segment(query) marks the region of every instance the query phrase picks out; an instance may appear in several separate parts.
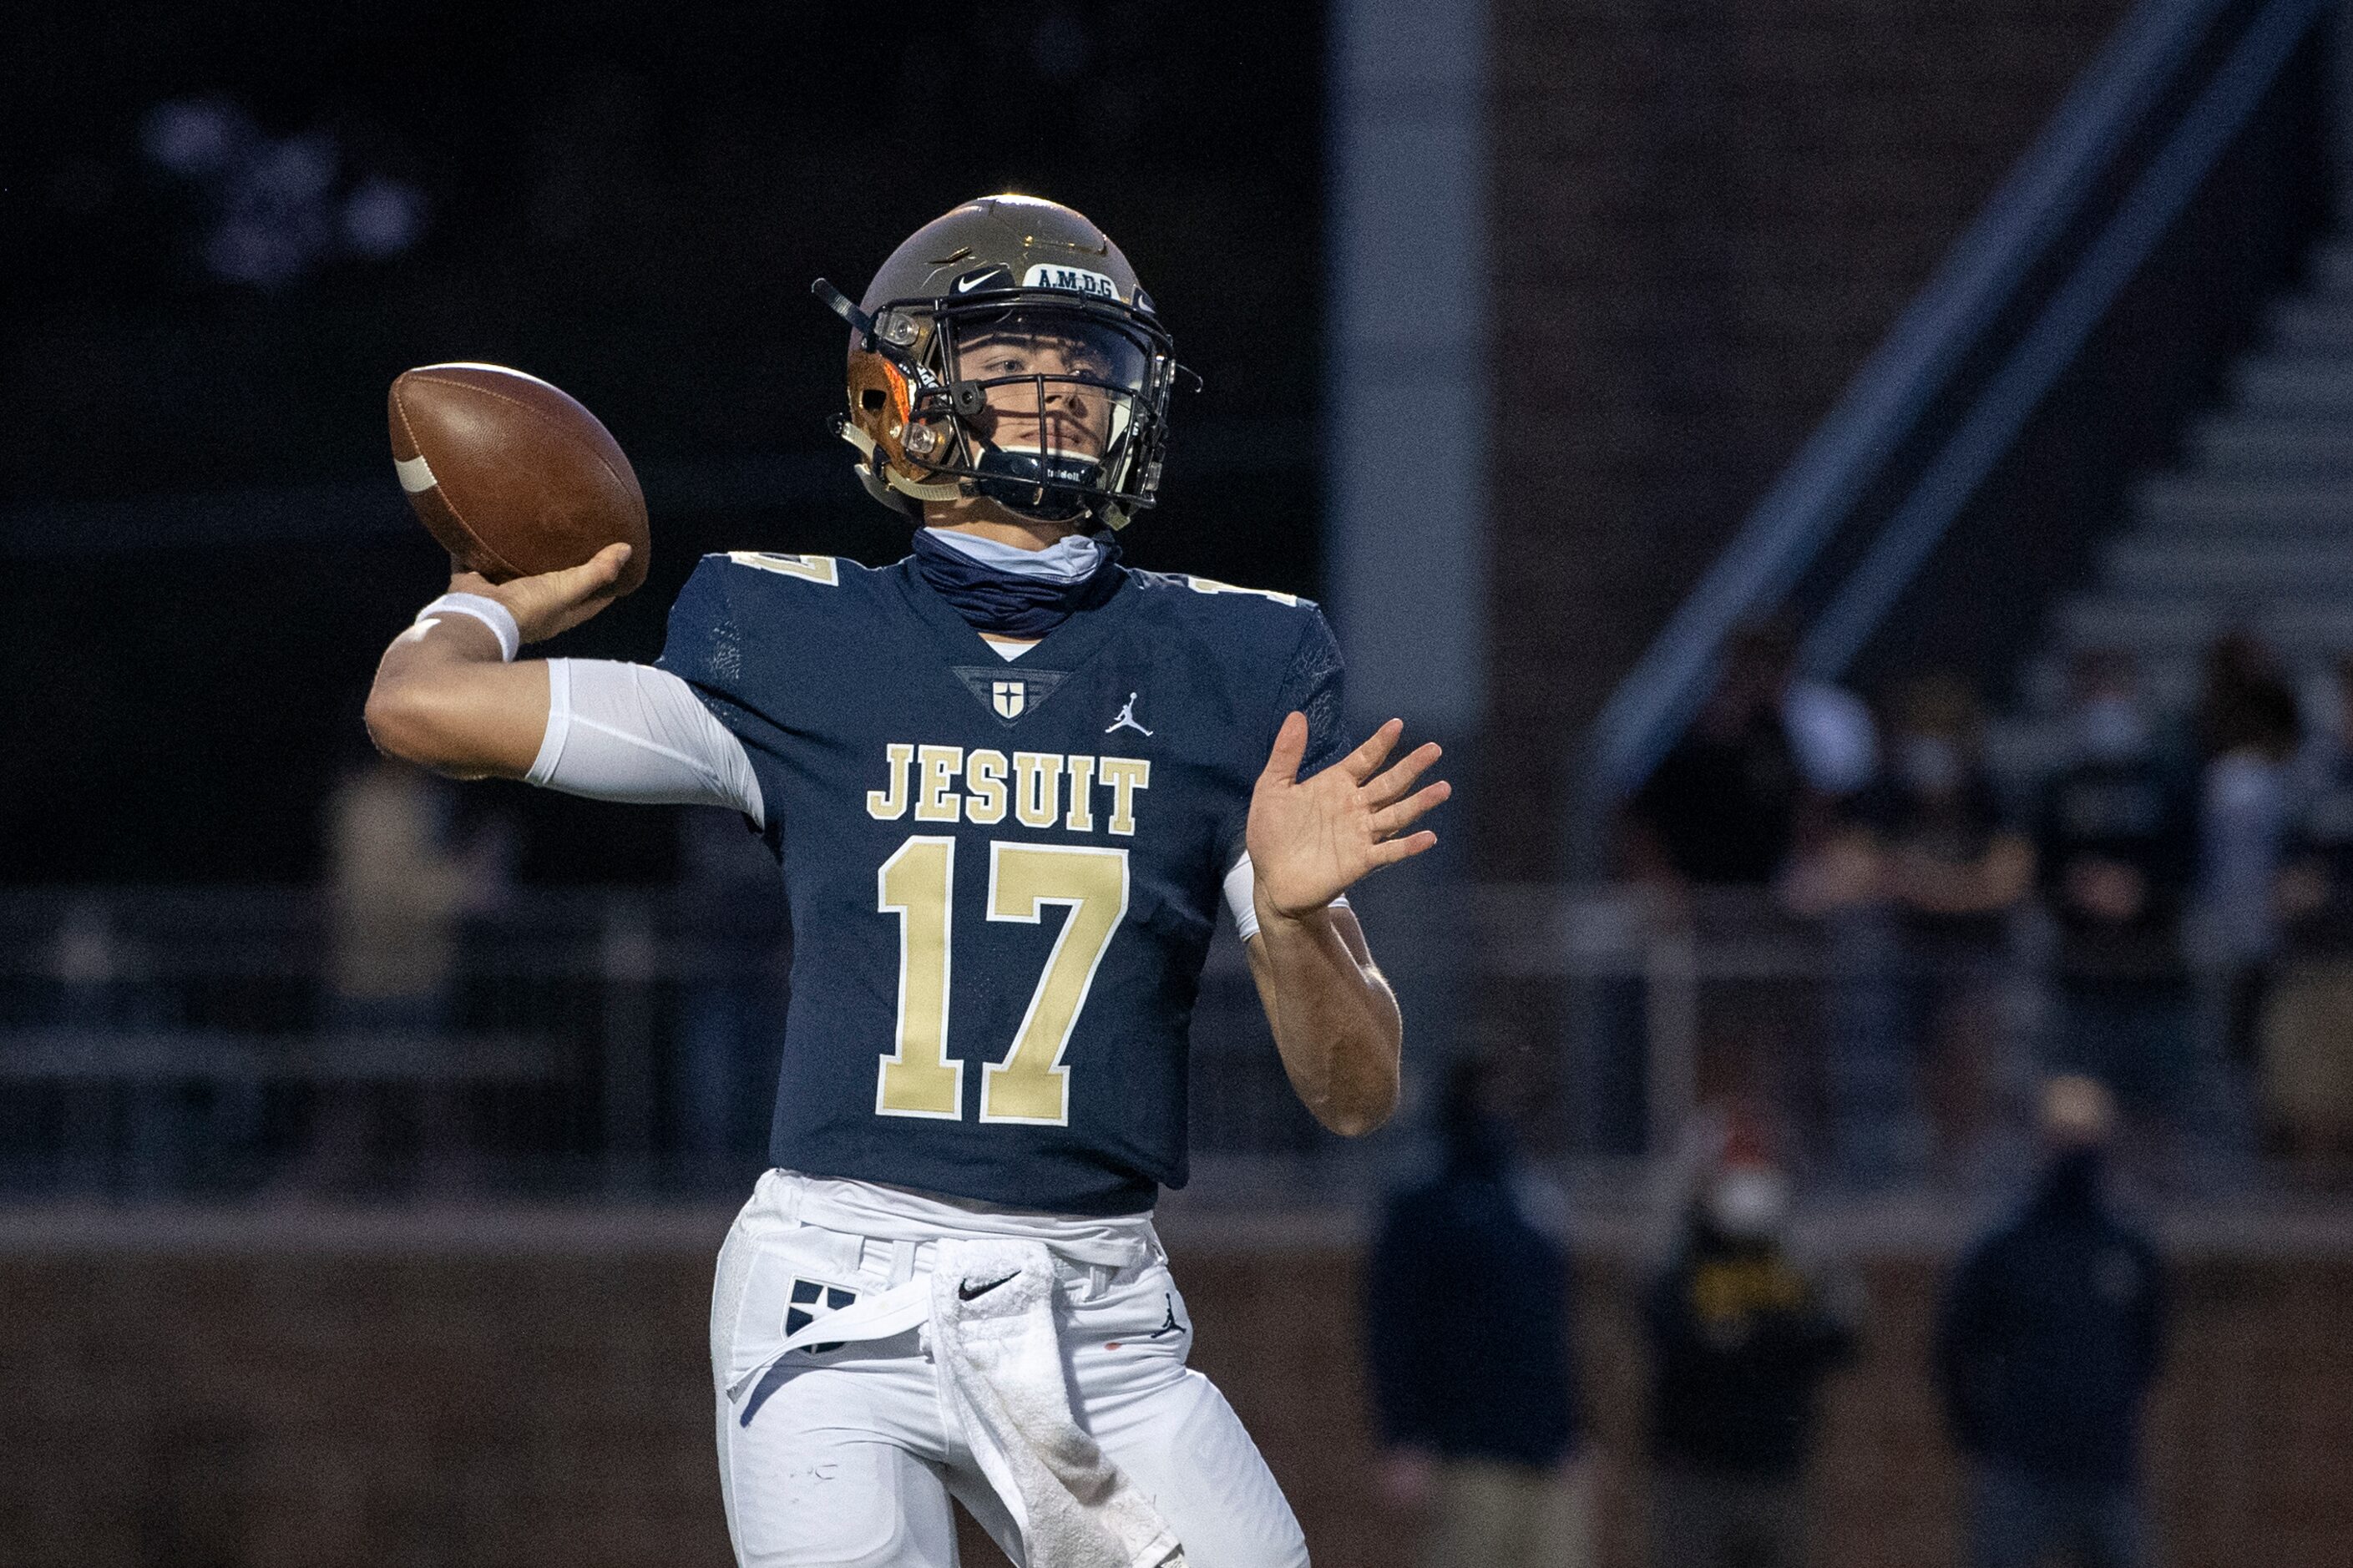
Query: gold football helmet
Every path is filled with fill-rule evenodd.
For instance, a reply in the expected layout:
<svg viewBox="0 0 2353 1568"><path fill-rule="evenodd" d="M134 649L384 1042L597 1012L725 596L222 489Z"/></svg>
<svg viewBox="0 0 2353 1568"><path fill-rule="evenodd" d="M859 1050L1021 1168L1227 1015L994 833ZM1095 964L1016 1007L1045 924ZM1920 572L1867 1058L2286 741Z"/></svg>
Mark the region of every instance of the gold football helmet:
<svg viewBox="0 0 2353 1568"><path fill-rule="evenodd" d="M857 305L821 278L813 290L850 325L847 413L836 417L836 431L858 449L860 479L879 500L912 516L923 502L981 495L1023 516L1069 523L1090 518L1115 529L1156 499L1166 440L1168 395L1183 369L1127 259L1092 223L1069 207L1036 198L1003 194L964 204L923 226L891 254Z"/></svg>

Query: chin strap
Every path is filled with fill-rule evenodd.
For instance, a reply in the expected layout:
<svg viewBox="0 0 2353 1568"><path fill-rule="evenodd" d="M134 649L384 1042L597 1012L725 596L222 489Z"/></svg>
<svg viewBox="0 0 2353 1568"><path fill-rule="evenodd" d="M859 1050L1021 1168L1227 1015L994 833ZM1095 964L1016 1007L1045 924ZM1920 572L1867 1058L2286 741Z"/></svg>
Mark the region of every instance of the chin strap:
<svg viewBox="0 0 2353 1568"><path fill-rule="evenodd" d="M905 478L884 460L873 438L849 418L837 415L834 420L836 433L859 451L861 460L854 467L862 485L878 500L898 510L913 512L899 498L902 496L920 501L951 501L961 498L964 492L958 482L923 484Z"/></svg>
<svg viewBox="0 0 2353 1568"><path fill-rule="evenodd" d="M833 421L836 433L858 451L861 459L853 468L863 487L878 500L909 516L916 515L902 497L919 502L957 500L966 496L960 481L925 484L907 479L883 459L873 438L846 416L837 415ZM1095 515L1112 531L1121 530L1132 520L1127 510L1114 504L1106 504Z"/></svg>

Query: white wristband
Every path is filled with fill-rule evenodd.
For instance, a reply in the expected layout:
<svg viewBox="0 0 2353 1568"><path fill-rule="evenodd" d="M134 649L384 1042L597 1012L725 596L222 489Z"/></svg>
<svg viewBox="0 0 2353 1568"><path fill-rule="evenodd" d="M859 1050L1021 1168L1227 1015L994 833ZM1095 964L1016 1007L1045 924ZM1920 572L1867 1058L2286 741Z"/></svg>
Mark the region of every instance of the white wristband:
<svg viewBox="0 0 2353 1568"><path fill-rule="evenodd" d="M1245 942L1257 935L1261 928L1255 910L1254 894L1255 871L1250 858L1245 851L1222 879L1224 898L1240 938ZM1331 900L1330 908L1351 908L1344 893Z"/></svg>
<svg viewBox="0 0 2353 1568"><path fill-rule="evenodd" d="M451 592L433 600L417 614L417 622L421 624L439 615L451 614L471 616L488 626L497 637L503 660L511 663L516 657L522 643L519 626L512 612L501 603L484 595Z"/></svg>

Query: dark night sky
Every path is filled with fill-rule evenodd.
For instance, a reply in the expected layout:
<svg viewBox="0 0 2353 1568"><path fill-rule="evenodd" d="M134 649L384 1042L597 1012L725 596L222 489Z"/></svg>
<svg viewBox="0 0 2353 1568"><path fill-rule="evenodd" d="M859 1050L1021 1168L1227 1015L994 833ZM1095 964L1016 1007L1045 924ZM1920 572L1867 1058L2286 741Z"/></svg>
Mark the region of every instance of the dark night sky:
<svg viewBox="0 0 2353 1568"><path fill-rule="evenodd" d="M439 582L425 535L317 522L301 539L162 550L28 553L20 539L58 503L187 495L294 485L392 485L383 428L384 386L406 365L457 357L508 362L549 377L594 407L648 473L745 455L816 456L830 464L781 501L672 509L650 477L657 550L647 589L552 650L649 658L669 599L702 550L753 544L894 559L905 528L858 492L822 426L840 396L841 331L806 293L820 272L855 292L899 237L962 198L1004 187L1050 196L1086 210L1128 251L1208 389L1180 405L1166 504L1125 537L1132 560L1264 585L1314 592L1323 116L1320 5L1179 3L904 8L592 4L385 7L111 5L20 20L0 74L0 880L302 880L315 874L318 800L362 746L356 705L381 645ZM169 174L141 152L156 105L199 100L235 107L268 151L308 133L332 139L331 205L379 180L422 195L422 241L393 259L325 253L300 276L268 288L220 280L202 259L234 210L213 185ZM469 792L471 807L520 817L528 876L567 880L663 875L669 837L645 816L501 786Z"/></svg>

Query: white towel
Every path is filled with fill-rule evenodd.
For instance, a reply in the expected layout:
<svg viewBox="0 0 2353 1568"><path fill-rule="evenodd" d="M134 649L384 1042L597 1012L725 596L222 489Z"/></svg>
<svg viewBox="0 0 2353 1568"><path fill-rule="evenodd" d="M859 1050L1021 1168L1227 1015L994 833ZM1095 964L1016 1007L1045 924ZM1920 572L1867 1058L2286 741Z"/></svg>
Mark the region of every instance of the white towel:
<svg viewBox="0 0 2353 1568"><path fill-rule="evenodd" d="M918 1278L900 1286L862 1297L851 1305L819 1316L793 1332L774 1338L744 1331L734 1335L725 1392L731 1401L739 1400L787 1353L818 1343L860 1342L886 1338L925 1325L931 1315L931 1298L926 1280Z"/></svg>
<svg viewBox="0 0 2353 1568"><path fill-rule="evenodd" d="M1182 1563L1180 1544L1158 1512L1075 1422L1054 1320L1055 1266L1051 1251L1042 1242L994 1238L941 1240L932 1276L932 1346L944 1394L959 1416L978 1464L1018 1521L1029 1568L1162 1568Z"/></svg>

